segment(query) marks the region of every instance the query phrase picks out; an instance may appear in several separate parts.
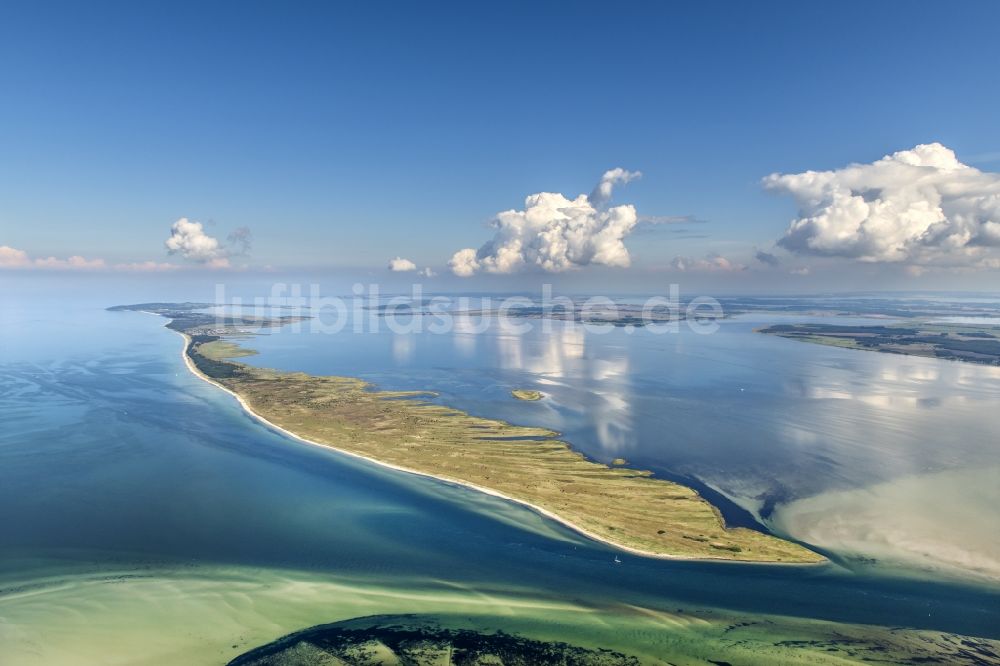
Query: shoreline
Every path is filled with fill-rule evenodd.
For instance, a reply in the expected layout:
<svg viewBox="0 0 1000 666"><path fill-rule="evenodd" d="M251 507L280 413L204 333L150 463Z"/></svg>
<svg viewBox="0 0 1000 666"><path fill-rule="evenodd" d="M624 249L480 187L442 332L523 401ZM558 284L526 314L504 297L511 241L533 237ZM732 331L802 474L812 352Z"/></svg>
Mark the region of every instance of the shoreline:
<svg viewBox="0 0 1000 666"><path fill-rule="evenodd" d="M627 553L643 557L676 561L703 562L756 565L797 566L814 566L831 564L827 558L817 562L785 562L745 560L741 561L719 558L703 558L679 556L643 550L617 543L587 530L551 511L527 501L509 496L493 489L463 481L408 468L334 446L310 440L276 424L254 411L242 396L202 373L194 364L187 353L193 339L186 333L175 331L183 337L181 356L187 369L196 377L234 397L248 415L270 429L305 444L329 450L393 470L432 479L444 483L469 489L520 505L573 531L593 541Z"/></svg>

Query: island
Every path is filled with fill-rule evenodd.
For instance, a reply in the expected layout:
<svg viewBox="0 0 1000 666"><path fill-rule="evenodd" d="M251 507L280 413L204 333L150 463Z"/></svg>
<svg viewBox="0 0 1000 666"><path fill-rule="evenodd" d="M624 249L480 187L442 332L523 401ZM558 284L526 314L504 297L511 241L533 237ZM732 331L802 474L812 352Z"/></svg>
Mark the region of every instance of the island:
<svg viewBox="0 0 1000 666"><path fill-rule="evenodd" d="M316 665L371 666L375 664L404 664L408 666L475 665L501 664L513 666L565 666L570 663L585 666L640 666L641 662L637 657L604 648L587 648L555 640L537 640L501 631L497 632L443 627L439 623L416 616L374 616L327 624L297 632L244 654L229 662L228 666L279 666Z"/></svg>
<svg viewBox="0 0 1000 666"><path fill-rule="evenodd" d="M430 392L380 390L357 378L278 371L234 361L256 353L237 343L258 328L279 326L302 319L297 315L274 317L220 315L186 304L176 309L164 304L117 306L116 310L150 311L170 319L167 327L185 336L183 356L188 368L201 378L231 393L249 413L276 430L308 443L329 447L388 467L449 482L520 503L588 537L635 554L652 557L806 564L825 562L825 558L801 545L744 527L728 528L718 510L691 488L654 476L648 471L609 466L588 459L549 430L475 416L434 402Z"/></svg>
<svg viewBox="0 0 1000 666"><path fill-rule="evenodd" d="M373 615L344 619L296 631L233 658L227 666L372 666L376 664L415 666L638 666L646 664L932 664L982 666L996 663L1000 641L928 630L917 631L885 626L828 622L771 615L738 613L699 608L679 608L671 611L634 610L633 614L610 614L594 608L585 613L563 613L545 622L522 621L517 614L491 615L433 613Z"/></svg>
<svg viewBox="0 0 1000 666"><path fill-rule="evenodd" d="M543 395L539 390L515 389L510 392L514 398L524 401L537 401L542 399Z"/></svg>
<svg viewBox="0 0 1000 666"><path fill-rule="evenodd" d="M864 325L858 326L826 324L780 324L758 329L758 332L801 341L853 349L937 358L1000 366L1000 328L990 326L920 323L903 325Z"/></svg>

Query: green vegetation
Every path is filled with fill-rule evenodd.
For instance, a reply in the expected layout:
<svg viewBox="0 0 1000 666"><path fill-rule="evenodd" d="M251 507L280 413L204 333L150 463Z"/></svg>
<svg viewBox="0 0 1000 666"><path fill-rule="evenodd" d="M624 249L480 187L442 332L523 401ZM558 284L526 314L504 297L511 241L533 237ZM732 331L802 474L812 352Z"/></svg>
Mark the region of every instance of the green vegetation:
<svg viewBox="0 0 1000 666"><path fill-rule="evenodd" d="M233 358L251 356L258 354L255 350L245 348L237 344L224 340L218 339L208 342L203 342L198 345L198 351L200 355L212 361L222 361L226 359Z"/></svg>
<svg viewBox="0 0 1000 666"><path fill-rule="evenodd" d="M511 391L512 396L518 400L529 401L537 401L542 399L543 395L542 393L536 390L515 389Z"/></svg>
<svg viewBox="0 0 1000 666"><path fill-rule="evenodd" d="M636 607L618 607L614 614L591 609L584 613L550 612L542 621L525 613L497 616L438 614L403 614L360 617L298 631L233 659L228 666L273 666L406 664L410 666L468 666L488 664L524 665L635 666L642 664L737 664L749 666L834 664L924 664L977 665L997 663L1000 641L932 631L818 621L756 614L735 615L717 611L697 609L656 610Z"/></svg>
<svg viewBox="0 0 1000 666"><path fill-rule="evenodd" d="M322 626L296 633L230 661L229 666L276 666L334 664L349 666L372 666L376 664L404 664L412 666L436 666L501 664L507 666L564 666L569 663L590 666L640 666L640 661L636 657L605 649L588 649L557 641L539 641L503 632L484 632L466 629L447 629L418 622L412 615L398 618L389 618L385 626L367 626L351 621Z"/></svg>

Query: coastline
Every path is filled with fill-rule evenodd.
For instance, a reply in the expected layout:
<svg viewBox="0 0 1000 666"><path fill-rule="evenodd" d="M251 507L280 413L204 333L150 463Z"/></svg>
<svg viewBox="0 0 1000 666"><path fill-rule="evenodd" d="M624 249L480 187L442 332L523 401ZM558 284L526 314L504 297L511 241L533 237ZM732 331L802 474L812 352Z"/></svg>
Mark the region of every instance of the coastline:
<svg viewBox="0 0 1000 666"><path fill-rule="evenodd" d="M889 326L839 326L827 324L787 324L763 326L753 329L754 333L805 343L858 351L864 351L946 361L954 361L989 367L1000 367L1000 330L992 327L982 327L927 323L915 321L904 327L900 325L896 331Z"/></svg>
<svg viewBox="0 0 1000 666"><path fill-rule="evenodd" d="M464 481L413 469L387 462L352 451L310 440L276 424L254 411L243 397L201 372L194 364L187 353L193 340L187 333L176 331L183 337L184 343L181 350L181 356L186 367L195 376L234 397L246 413L259 422L271 429L304 444L319 447L397 471L416 475L452 485L462 487L518 504L554 521L591 540L624 552L643 557L676 561L713 562L736 564L794 566L813 566L830 564L826 558L816 562L785 562L744 560L740 561L721 558L678 556L644 550L621 544L594 533L549 510L525 500L510 496L490 488Z"/></svg>

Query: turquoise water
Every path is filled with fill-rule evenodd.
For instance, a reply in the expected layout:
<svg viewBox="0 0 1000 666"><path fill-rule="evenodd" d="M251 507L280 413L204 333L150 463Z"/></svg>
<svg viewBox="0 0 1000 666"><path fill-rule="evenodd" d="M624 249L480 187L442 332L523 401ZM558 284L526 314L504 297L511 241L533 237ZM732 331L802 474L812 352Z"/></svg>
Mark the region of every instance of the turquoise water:
<svg viewBox="0 0 1000 666"><path fill-rule="evenodd" d="M498 613L529 613L516 608L637 605L666 611L689 606L1000 636L1000 594L989 580L955 575L954 557L928 572L903 563L805 568L656 561L623 555L616 565L613 552L518 507L473 492L366 464L274 434L244 414L232 398L187 373L180 358L181 339L151 315L103 312L97 303L13 302L4 303L0 394L0 661L7 663L67 663L59 655L94 653L93 663L141 663L134 658L99 658L112 634L123 651L136 644L165 653L185 647L188 663L218 663L242 649L297 628L359 614L415 609L462 610L472 603ZM604 460L616 457L714 489L731 500L734 520L775 522L794 502L940 474L981 473L997 464L999 373L989 368L824 348L753 334L757 320L738 320L711 336L581 335L564 331L511 338L505 333L395 336L391 333L322 335L284 331L254 339L261 365L363 376L389 388L434 388L441 401L480 414L556 428L588 455ZM540 388L549 397L538 404L510 400L510 388ZM955 509L996 515L987 494Z"/></svg>

